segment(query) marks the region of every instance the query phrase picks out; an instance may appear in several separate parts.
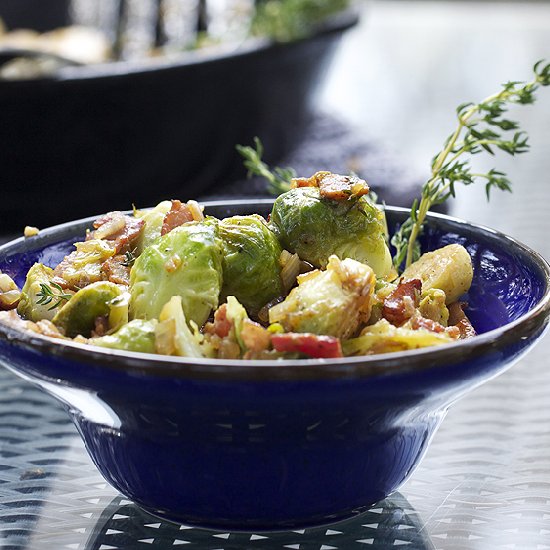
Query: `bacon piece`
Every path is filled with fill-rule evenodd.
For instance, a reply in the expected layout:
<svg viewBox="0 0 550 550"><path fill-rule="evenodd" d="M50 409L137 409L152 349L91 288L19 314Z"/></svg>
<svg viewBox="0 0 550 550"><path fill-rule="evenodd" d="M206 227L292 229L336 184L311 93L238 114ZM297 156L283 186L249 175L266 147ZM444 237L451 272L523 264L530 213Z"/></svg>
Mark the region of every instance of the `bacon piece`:
<svg viewBox="0 0 550 550"><path fill-rule="evenodd" d="M205 326L205 330L210 333L214 334L221 338L224 338L228 336L232 325L231 321L227 317L227 305L228 304L224 303L215 311L214 315L214 319L213 323L209 323Z"/></svg>
<svg viewBox="0 0 550 550"><path fill-rule="evenodd" d="M340 340L338 338L330 336L324 336L308 333L284 333L282 334L273 334L271 337L272 344L275 350L281 352L299 352L313 358L337 358L343 356Z"/></svg>
<svg viewBox="0 0 550 550"><path fill-rule="evenodd" d="M105 280L118 284L129 286L130 274L130 267L125 256L123 255L117 255L106 260L101 267L101 272Z"/></svg>
<svg viewBox="0 0 550 550"><path fill-rule="evenodd" d="M193 213L187 205L178 200L171 200L172 205L170 211L167 212L164 218L161 231L161 235L164 235L168 233L173 229L189 222L194 221Z"/></svg>
<svg viewBox="0 0 550 550"><path fill-rule="evenodd" d="M476 335L476 332L470 321L464 312L464 308L468 305L462 302L454 302L448 306L449 312L449 324L457 328L460 334L460 338L464 339L472 337Z"/></svg>
<svg viewBox="0 0 550 550"><path fill-rule="evenodd" d="M322 197L334 200L346 200L352 197L359 197L369 193L369 187L365 181L354 176L343 176L335 174L329 174L321 179L319 183L320 193L321 197Z"/></svg>
<svg viewBox="0 0 550 550"><path fill-rule="evenodd" d="M298 178L292 178L291 183L291 188L302 187L319 187L319 183L322 178L326 176L332 174L327 171L319 171L307 179L302 177Z"/></svg>
<svg viewBox="0 0 550 550"><path fill-rule="evenodd" d="M365 181L355 176L344 176L325 171L321 171L308 178L294 178L291 183L291 187L319 187L321 197L333 200L347 200L352 197L359 197L369 193L369 186Z"/></svg>
<svg viewBox="0 0 550 550"><path fill-rule="evenodd" d="M116 255L133 250L136 241L140 235L145 223L142 219L127 216L118 211L113 211L97 219L93 224L95 230L89 233L86 240L97 239L105 240L111 242L114 246Z"/></svg>
<svg viewBox="0 0 550 550"><path fill-rule="evenodd" d="M420 279L412 279L400 282L396 288L383 302L382 316L395 326L400 326L414 315L415 311L419 304L422 284Z"/></svg>

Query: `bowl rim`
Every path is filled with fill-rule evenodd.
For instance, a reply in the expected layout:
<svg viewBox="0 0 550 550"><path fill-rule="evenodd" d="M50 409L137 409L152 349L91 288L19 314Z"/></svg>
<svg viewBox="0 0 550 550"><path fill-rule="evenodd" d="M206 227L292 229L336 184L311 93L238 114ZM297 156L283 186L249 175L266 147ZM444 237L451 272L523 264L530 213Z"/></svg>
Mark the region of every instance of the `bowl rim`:
<svg viewBox="0 0 550 550"><path fill-rule="evenodd" d="M268 379L291 380L376 376L390 377L408 371L429 370L494 351L496 347L508 345L526 337L547 322L550 312L550 264L538 253L518 240L492 228L443 214L429 213L428 220L439 220L482 233L489 237L501 240L531 257L544 276L545 288L543 296L533 308L515 320L473 338L438 346L389 353L329 359L257 360L233 360L168 356L103 348L49 337L14 327L0 321L0 339L33 351L82 363L98 365L102 368L164 378L183 379L191 378L224 379ZM231 200L200 201L205 208L247 206L270 206L275 199L244 198ZM50 227L39 232L43 238L50 237L79 225L91 224L98 216L92 216ZM8 252L12 247L26 241L26 237L20 237L0 246L0 253ZM408 208L385 206L386 210L399 214L409 213Z"/></svg>
<svg viewBox="0 0 550 550"><path fill-rule="evenodd" d="M156 74L189 66L214 64L231 59L245 58L265 52L275 51L313 41L325 37L341 33L357 24L360 18L358 9L352 5L347 8L330 16L323 21L313 26L311 32L305 36L288 42L277 42L272 39L261 37L250 37L237 44L230 44L204 48L197 50L185 51L157 58L147 58L131 61L120 60L86 65L62 67L51 75L47 75L34 78L11 80L0 80L0 89L17 86L23 86L32 83L44 83L61 85L65 83L82 81L129 77L133 75L138 75L151 73Z"/></svg>

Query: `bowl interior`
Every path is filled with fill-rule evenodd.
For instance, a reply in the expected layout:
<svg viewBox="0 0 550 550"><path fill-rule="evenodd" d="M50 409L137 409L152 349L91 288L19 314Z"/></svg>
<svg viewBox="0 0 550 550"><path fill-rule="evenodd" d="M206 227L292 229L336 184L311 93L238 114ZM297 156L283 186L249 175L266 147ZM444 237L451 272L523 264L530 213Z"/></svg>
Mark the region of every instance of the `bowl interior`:
<svg viewBox="0 0 550 550"><path fill-rule="evenodd" d="M448 217L434 214L430 216L429 225L421 240L423 251L433 250L451 243L459 243L466 247L472 258L474 269L474 279L470 290L463 298L467 305L467 313L478 333L482 334L504 326L526 314L541 301L548 291L548 268L546 262L532 250L511 238L493 230ZM93 217L45 230L31 239L21 239L0 247L0 270L11 276L20 287L24 284L26 272L36 261L52 267L58 264L72 249L73 243L83 239L87 228L91 227ZM206 207L205 213L220 218L257 212L267 217L271 209L272 199L261 200L246 200L204 203ZM391 233L406 218L406 209L387 207L386 213Z"/></svg>

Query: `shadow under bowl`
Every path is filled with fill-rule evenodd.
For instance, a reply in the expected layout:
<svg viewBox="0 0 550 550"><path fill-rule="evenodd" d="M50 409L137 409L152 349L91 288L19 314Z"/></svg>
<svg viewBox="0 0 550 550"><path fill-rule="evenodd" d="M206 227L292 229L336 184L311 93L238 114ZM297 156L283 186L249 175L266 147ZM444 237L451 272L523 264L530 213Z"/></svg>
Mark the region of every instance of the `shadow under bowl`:
<svg viewBox="0 0 550 550"><path fill-rule="evenodd" d="M182 523L225 529L284 529L327 523L358 514L396 490L417 466L451 403L517 361L544 334L550 313L549 266L538 254L511 238L496 231L432 213L423 240L424 249L433 249L455 241L467 247L474 263L474 281L468 296L468 313L479 333L475 338L439 347L383 355L326 360L248 361L198 360L114 351L55 341L0 324L0 360L5 366L49 392L63 402L83 438L91 458L110 485L151 513ZM21 239L0 247L0 269L22 283L28 268L36 261L51 265L59 262L92 222L92 218L51 228L28 240ZM255 212L267 215L272 203L268 200L205 204L207 213L218 217ZM387 208L390 231L407 217L405 209Z"/></svg>

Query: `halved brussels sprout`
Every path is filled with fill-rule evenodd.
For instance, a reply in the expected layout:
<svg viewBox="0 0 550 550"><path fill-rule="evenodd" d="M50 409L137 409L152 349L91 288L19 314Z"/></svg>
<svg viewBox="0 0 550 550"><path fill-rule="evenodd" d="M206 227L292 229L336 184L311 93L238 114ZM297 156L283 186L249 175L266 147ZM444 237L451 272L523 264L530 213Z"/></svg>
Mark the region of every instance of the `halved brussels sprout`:
<svg viewBox="0 0 550 550"><path fill-rule="evenodd" d="M276 236L261 216L257 215L235 216L221 220L219 224L219 232L223 245L223 277L222 298L229 296L235 296L238 300L253 316L266 304L283 293L280 275L281 269L279 260L282 250Z"/></svg>
<svg viewBox="0 0 550 550"><path fill-rule="evenodd" d="M139 319L135 319L124 325L115 333L96 338L89 339L89 343L97 346L128 351L148 353L155 353L155 328L157 324L156 320L147 321Z"/></svg>
<svg viewBox="0 0 550 550"><path fill-rule="evenodd" d="M120 286L107 281L100 281L91 284L80 290L73 295L66 304L62 306L52 319L54 324L64 330L65 335L71 338L81 335L88 338L95 326L96 318L103 316L108 316L110 312L111 308L110 302L125 293Z"/></svg>
<svg viewBox="0 0 550 550"><path fill-rule="evenodd" d="M41 298L42 285L47 285L49 286L54 276L54 270L40 263L35 263L30 269L27 274L26 281L21 292L21 298L17 308L18 313L26 319L35 322L43 319L52 320L56 313L52 307L52 303L38 303L43 301Z"/></svg>
<svg viewBox="0 0 550 550"><path fill-rule="evenodd" d="M102 280L102 264L116 253L113 243L99 239L93 239L88 241L75 243L76 250L64 258L64 260L54 269L54 275L63 279L71 289L75 290L82 288L91 283Z"/></svg>
<svg viewBox="0 0 550 550"><path fill-rule="evenodd" d="M169 233L161 237L143 251L135 261L130 273L130 317L148 319L158 318L163 307L173 296L181 296L186 319L191 320L201 327L213 309L217 307L222 281L222 261L221 244L217 234L217 226L211 222L203 223L191 223L174 229Z"/></svg>
<svg viewBox="0 0 550 550"><path fill-rule="evenodd" d="M424 292L433 289L440 289L445 293L447 305L453 303L463 294L469 290L473 277L473 270L471 258L467 250L461 244L451 244L434 251L425 253L415 262L410 265L403 273L401 277L404 280L416 278L422 280L422 288Z"/></svg>
<svg viewBox="0 0 550 550"><path fill-rule="evenodd" d="M283 302L272 307L269 311L269 319L271 323L280 323L287 332L311 333L346 338L354 334L361 322L366 322L370 316L372 296L375 284L375 275L370 267L349 258L341 261L335 256L330 256L326 271L314 271L298 277L299 286L293 289Z"/></svg>
<svg viewBox="0 0 550 550"><path fill-rule="evenodd" d="M387 277L393 267L391 257L386 241L384 213L364 196L346 201L321 198L319 189L314 187L304 187L293 189L279 196L274 203L270 221L284 248L296 253L304 260L318 267L325 267L331 254L336 254L340 259L351 258L370 266L379 278Z"/></svg>

